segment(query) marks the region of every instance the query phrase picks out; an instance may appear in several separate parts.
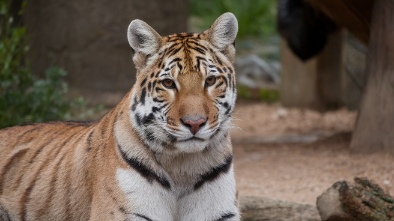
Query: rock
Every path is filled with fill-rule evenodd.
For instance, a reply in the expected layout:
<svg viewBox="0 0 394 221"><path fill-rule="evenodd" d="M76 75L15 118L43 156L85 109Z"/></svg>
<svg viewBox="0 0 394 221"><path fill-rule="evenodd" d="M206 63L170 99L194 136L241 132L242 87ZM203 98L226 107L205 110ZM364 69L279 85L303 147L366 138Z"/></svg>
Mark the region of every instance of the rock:
<svg viewBox="0 0 394 221"><path fill-rule="evenodd" d="M235 63L237 74L237 84L246 86L250 88L258 89L263 88L267 88L269 89L277 86L280 82L279 71L275 65L271 65L256 55L252 54L247 56L237 58Z"/></svg>
<svg viewBox="0 0 394 221"><path fill-rule="evenodd" d="M240 207L243 221L292 221L321 221L316 207L309 205L305 205L296 203L257 197L251 197L246 196L240 198Z"/></svg>

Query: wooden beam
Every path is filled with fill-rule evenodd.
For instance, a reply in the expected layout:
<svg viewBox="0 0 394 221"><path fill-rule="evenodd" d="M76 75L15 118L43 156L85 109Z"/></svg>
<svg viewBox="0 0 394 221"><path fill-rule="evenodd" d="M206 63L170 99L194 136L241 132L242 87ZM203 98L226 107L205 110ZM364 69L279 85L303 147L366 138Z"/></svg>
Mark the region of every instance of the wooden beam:
<svg viewBox="0 0 394 221"><path fill-rule="evenodd" d="M324 13L334 21L338 25L350 31L354 35L366 44L369 40L370 27L372 11L374 0L307 0L311 5Z"/></svg>

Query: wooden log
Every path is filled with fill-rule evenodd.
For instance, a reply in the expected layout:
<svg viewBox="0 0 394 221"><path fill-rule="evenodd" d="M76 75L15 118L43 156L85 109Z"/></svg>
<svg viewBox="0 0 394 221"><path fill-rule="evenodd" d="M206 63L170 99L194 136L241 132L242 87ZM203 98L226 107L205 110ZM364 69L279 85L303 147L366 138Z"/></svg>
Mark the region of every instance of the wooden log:
<svg viewBox="0 0 394 221"><path fill-rule="evenodd" d="M265 221L269 220L292 221L302 221L306 220L311 221L320 221L319 215L317 210L315 206L309 205L304 205L296 203L277 200L267 198L255 197L240 197L240 207L243 221Z"/></svg>
<svg viewBox="0 0 394 221"><path fill-rule="evenodd" d="M343 181L338 182L317 198L317 205L322 221L394 221L394 199L389 195L383 191L381 187L369 180L365 178L354 178L355 183L353 184Z"/></svg>

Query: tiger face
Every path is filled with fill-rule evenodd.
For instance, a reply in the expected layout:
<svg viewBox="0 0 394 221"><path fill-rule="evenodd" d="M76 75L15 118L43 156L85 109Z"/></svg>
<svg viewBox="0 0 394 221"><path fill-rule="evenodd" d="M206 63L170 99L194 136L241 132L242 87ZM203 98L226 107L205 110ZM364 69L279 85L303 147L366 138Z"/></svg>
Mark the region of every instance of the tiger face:
<svg viewBox="0 0 394 221"><path fill-rule="evenodd" d="M156 152L185 153L200 152L226 139L236 98L235 75L233 64L235 50L234 43L237 32L237 23L235 17L229 13L218 18L211 28L200 34L178 34L162 37L148 25L142 21L136 20L131 23L128 30L128 40L134 52L133 60L137 69L137 79L132 91L130 110L129 114L132 125L136 128L139 135L147 146Z"/></svg>

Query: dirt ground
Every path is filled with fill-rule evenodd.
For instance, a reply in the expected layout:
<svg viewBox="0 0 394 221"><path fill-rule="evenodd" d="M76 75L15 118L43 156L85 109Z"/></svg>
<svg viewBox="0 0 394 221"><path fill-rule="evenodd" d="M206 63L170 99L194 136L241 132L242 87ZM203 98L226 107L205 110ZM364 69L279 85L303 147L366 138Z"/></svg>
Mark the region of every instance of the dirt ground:
<svg viewBox="0 0 394 221"><path fill-rule="evenodd" d="M394 196L394 156L382 153L372 154L352 154L349 149L350 141L356 118L356 112L349 111L344 109L331 112L321 113L309 110L295 109L286 109L276 104L271 105L259 103L245 103L239 102L235 111L232 132L235 160L235 170L238 190L239 194L245 196L249 195L267 197L282 200L314 205L317 197L334 183L341 180L352 181L355 176L366 177L373 180Z"/></svg>

